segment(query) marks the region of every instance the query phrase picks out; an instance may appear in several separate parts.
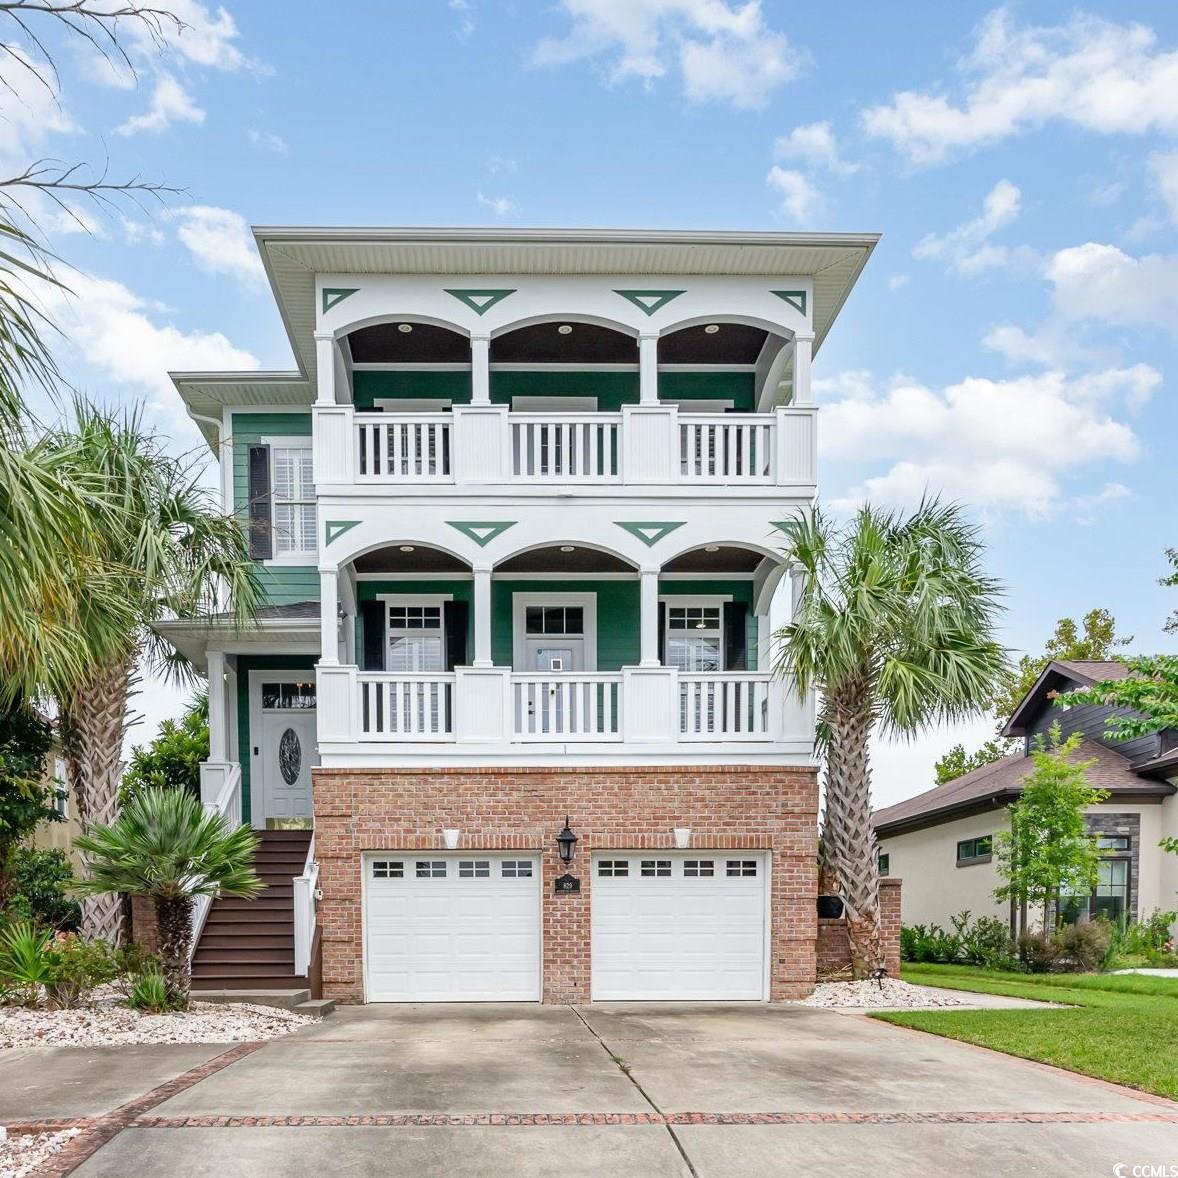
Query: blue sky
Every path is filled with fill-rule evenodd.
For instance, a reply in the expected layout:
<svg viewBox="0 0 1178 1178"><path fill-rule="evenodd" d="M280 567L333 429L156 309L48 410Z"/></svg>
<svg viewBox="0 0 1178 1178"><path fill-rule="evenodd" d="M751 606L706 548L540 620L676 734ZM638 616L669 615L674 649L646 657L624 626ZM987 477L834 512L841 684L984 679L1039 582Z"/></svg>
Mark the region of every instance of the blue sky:
<svg viewBox="0 0 1178 1178"><path fill-rule="evenodd" d="M1178 593L1158 587L1167 544L1176 544L1173 444L1178 418L1170 388L1178 364L1178 10L1171 4L1009 4L802 5L734 0L567 0L545 3L439 0L409 4L251 0L221 8L184 0L175 5L189 27L161 48L141 38L132 47L136 79L66 41L59 45L63 96L56 107L32 80L0 98L0 153L9 164L41 156L109 162L114 176L138 174L186 189L160 206L103 215L83 206L77 220L43 209L50 240L77 267L70 306L54 306L68 333L59 351L68 376L91 393L123 402L147 399L152 420L183 450L199 441L163 375L168 368L291 366L291 355L246 232L248 223L594 226L882 231L883 240L813 367L821 413L823 498L842 505L864 497L908 504L926 487L963 499L987 533L992 571L1010 587L1004 637L1014 651L1040 648L1058 616L1109 607L1138 650L1174 649L1160 628ZM940 731L906 748L878 748L877 796L885 803L928 786L930 765L956 735ZM179 699L153 692L141 738ZM986 737L985 722L963 728L967 740Z"/></svg>

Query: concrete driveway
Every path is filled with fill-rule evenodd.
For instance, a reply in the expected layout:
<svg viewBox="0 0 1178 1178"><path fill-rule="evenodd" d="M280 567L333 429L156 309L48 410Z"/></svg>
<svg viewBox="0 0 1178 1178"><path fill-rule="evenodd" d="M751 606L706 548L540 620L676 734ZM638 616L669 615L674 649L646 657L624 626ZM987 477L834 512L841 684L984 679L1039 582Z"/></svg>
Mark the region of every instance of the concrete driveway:
<svg viewBox="0 0 1178 1178"><path fill-rule="evenodd" d="M607 1005L583 1008L507 1006L381 1006L344 1008L322 1023L259 1047L63 1049L0 1053L0 1121L15 1122L85 1116L86 1132L71 1147L79 1176L113 1178L132 1173L177 1176L320 1175L561 1175L712 1176L763 1174L910 1176L959 1173L980 1158L988 1175L1112 1174L1115 1167L1178 1164L1178 1105L986 1051L845 1014L799 1007Z"/></svg>

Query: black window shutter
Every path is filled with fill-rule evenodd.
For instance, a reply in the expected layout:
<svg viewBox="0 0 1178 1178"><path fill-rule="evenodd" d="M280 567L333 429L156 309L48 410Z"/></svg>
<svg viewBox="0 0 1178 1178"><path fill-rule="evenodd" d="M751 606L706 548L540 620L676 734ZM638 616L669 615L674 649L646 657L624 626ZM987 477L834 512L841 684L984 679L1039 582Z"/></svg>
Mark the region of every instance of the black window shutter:
<svg viewBox="0 0 1178 1178"><path fill-rule="evenodd" d="M270 466L270 448L266 445L250 445L248 455L248 474L249 544L250 556L254 559L270 559L273 555Z"/></svg>
<svg viewBox="0 0 1178 1178"><path fill-rule="evenodd" d="M657 656L660 664L666 665L666 635L667 617L666 602L659 602L657 616Z"/></svg>
<svg viewBox="0 0 1178 1178"><path fill-rule="evenodd" d="M724 604L723 616L725 645L725 671L747 670L747 628L748 608L746 603L733 601Z"/></svg>
<svg viewBox="0 0 1178 1178"><path fill-rule="evenodd" d="M375 600L362 602L360 606L362 625L362 670L383 671L385 667L385 640L386 602Z"/></svg>
<svg viewBox="0 0 1178 1178"><path fill-rule="evenodd" d="M451 600L443 604L443 618L446 647L446 671L453 671L455 667L468 665L467 650L467 642L469 619L469 604L464 601Z"/></svg>

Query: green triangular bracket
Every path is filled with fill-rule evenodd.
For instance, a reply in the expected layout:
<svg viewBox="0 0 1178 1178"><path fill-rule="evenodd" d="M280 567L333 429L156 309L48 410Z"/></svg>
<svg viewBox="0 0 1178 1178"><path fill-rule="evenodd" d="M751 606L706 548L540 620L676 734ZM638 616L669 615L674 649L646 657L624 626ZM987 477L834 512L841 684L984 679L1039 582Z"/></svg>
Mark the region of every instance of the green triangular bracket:
<svg viewBox="0 0 1178 1178"><path fill-rule="evenodd" d="M515 289L452 289L444 288L446 293L457 299L481 316L492 307L510 295L516 293Z"/></svg>
<svg viewBox="0 0 1178 1178"><path fill-rule="evenodd" d="M683 526L685 521L657 521L627 522L615 521L616 525L635 536L650 548L675 530Z"/></svg>
<svg viewBox="0 0 1178 1178"><path fill-rule="evenodd" d="M498 536L514 525L518 521L446 521L449 525L468 537L481 547L484 547Z"/></svg>
<svg viewBox="0 0 1178 1178"><path fill-rule="evenodd" d="M359 525L360 521L356 520L337 521L325 521L325 546L329 545L349 530Z"/></svg>
<svg viewBox="0 0 1178 1178"><path fill-rule="evenodd" d="M773 290L772 293L793 307L801 314L805 316L807 312L807 292L799 290Z"/></svg>
<svg viewBox="0 0 1178 1178"><path fill-rule="evenodd" d="M652 315L670 302L685 292L684 290L621 290L617 289L613 292L618 294L635 305L648 316Z"/></svg>
<svg viewBox="0 0 1178 1178"><path fill-rule="evenodd" d="M357 292L359 288L323 288L322 293L322 312L325 314L346 299Z"/></svg>

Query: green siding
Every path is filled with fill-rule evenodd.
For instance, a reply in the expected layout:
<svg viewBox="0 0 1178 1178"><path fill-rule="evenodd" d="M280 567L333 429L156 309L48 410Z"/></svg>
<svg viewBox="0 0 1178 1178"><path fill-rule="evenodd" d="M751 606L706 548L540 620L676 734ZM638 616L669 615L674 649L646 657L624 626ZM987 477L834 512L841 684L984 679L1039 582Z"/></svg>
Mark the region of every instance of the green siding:
<svg viewBox="0 0 1178 1178"><path fill-rule="evenodd" d="M424 596L447 594L454 600L471 604L473 600L473 583L470 579L462 580L456 579L450 580L399 582L391 579L387 581L359 581L357 587L358 602L374 601L382 594L417 594ZM467 649L473 659L474 628L473 605L468 613ZM359 615L356 619L356 648L358 652L363 650L363 619Z"/></svg>
<svg viewBox="0 0 1178 1178"><path fill-rule="evenodd" d="M696 596L718 595L731 597L733 601L746 603L748 609L746 635L747 657L747 668L751 671L759 670L757 621L753 611L754 589L753 582L749 580L737 580L725 581L713 580L696 582L675 580L671 581L660 581L659 590L661 596L685 595Z"/></svg>
<svg viewBox="0 0 1178 1178"><path fill-rule="evenodd" d="M312 677L314 660L308 656L258 655L238 655L236 660L237 676L237 717L240 761L242 777L242 821L248 824L251 820L251 768L253 747L251 743L250 720L250 670L260 670L294 672L301 676Z"/></svg>
<svg viewBox="0 0 1178 1178"><path fill-rule="evenodd" d="M596 397L598 412L616 412L625 404L637 404L639 400L639 375L637 371L610 372L576 371L491 371L490 378L491 401L498 404L510 404L513 396L573 396Z"/></svg>
<svg viewBox="0 0 1178 1178"><path fill-rule="evenodd" d="M361 411L373 410L375 398L420 398L449 399L455 404L468 404L471 398L471 375L469 371L435 371L393 370L389 371L358 371L353 373L353 397L355 408Z"/></svg>
<svg viewBox="0 0 1178 1178"><path fill-rule="evenodd" d="M748 412L755 410L755 374L750 372L670 372L659 373L659 397L664 400L675 398L734 400L734 410Z"/></svg>

